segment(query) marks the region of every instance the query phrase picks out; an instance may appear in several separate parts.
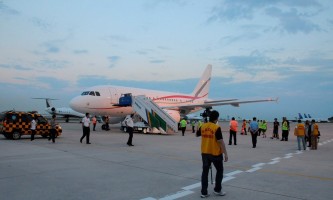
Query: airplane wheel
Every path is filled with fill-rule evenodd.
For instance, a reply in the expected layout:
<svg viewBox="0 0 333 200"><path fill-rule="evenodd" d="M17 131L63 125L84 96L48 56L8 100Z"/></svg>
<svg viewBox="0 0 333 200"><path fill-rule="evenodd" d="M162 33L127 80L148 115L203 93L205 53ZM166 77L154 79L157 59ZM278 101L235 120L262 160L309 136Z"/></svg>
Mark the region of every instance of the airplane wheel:
<svg viewBox="0 0 333 200"><path fill-rule="evenodd" d="M67 124L69 121L69 119L67 117L65 121Z"/></svg>

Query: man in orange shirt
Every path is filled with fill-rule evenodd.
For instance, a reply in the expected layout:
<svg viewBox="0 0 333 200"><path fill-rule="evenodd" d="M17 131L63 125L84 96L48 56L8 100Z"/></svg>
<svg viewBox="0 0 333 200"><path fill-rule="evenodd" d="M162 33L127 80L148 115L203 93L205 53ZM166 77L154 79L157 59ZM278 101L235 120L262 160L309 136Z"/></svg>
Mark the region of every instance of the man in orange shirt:
<svg viewBox="0 0 333 200"><path fill-rule="evenodd" d="M294 131L294 135L297 136L298 145L298 149L299 151L301 150L300 141L302 141L304 151L305 150L306 150L305 134L305 126L302 122L301 124L301 120L298 120L298 124L296 126Z"/></svg>
<svg viewBox="0 0 333 200"><path fill-rule="evenodd" d="M229 125L230 127L229 145L232 145L232 136L234 139L234 145L237 145L236 135L238 127L238 122L234 119L236 118L232 117L232 120L231 120Z"/></svg>

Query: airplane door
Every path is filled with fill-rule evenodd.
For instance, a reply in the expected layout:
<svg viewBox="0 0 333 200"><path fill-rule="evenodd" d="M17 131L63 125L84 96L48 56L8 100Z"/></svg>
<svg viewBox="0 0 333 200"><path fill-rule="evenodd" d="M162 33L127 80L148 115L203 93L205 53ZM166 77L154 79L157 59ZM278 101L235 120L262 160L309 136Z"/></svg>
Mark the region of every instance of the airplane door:
<svg viewBox="0 0 333 200"><path fill-rule="evenodd" d="M111 97L110 101L111 99L111 104L117 104L119 103L119 99L120 97L118 92L116 88L112 87L109 87L110 97Z"/></svg>

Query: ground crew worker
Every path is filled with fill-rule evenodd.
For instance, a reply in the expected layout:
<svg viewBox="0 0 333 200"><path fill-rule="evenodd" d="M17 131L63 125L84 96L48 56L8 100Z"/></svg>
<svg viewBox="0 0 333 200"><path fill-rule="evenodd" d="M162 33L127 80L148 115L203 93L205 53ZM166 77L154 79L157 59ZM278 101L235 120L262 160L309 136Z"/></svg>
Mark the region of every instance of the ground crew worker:
<svg viewBox="0 0 333 200"><path fill-rule="evenodd" d="M267 128L267 123L264 119L261 126L261 127L263 138L266 138L266 133L265 135Z"/></svg>
<svg viewBox="0 0 333 200"><path fill-rule="evenodd" d="M202 125L203 124L201 120L199 120L197 124L197 132L199 130Z"/></svg>
<svg viewBox="0 0 333 200"><path fill-rule="evenodd" d="M92 119L93 127L93 131L95 131L96 123L97 125L97 121L96 114Z"/></svg>
<svg viewBox="0 0 333 200"><path fill-rule="evenodd" d="M299 152L301 150L300 141L302 141L304 151L305 150L306 150L305 133L305 126L302 122L301 124L301 120L298 120L298 124L296 126L294 131L294 135L297 136L298 148Z"/></svg>
<svg viewBox="0 0 333 200"><path fill-rule="evenodd" d="M270 138L273 139L274 138L279 139L278 128L280 124L279 123L277 120L277 118L275 118L273 124L273 136Z"/></svg>
<svg viewBox="0 0 333 200"><path fill-rule="evenodd" d="M201 150L202 160L203 168L202 166L201 187L202 185L201 192L201 198L205 198L209 196L207 189L208 189L208 174L212 162L216 170L215 185L214 190L214 194L220 196L224 196L226 193L222 191L223 167L223 153L224 155L224 162L228 162L228 156L226 148L223 139L221 128L217 123L219 115L217 111L213 110L210 114L209 118L209 122L203 124L197 133L197 136L202 136L201 143Z"/></svg>
<svg viewBox="0 0 333 200"><path fill-rule="evenodd" d="M311 122L311 149L313 150L317 150L318 137L320 134L319 130L319 126L316 124L314 118Z"/></svg>
<svg viewBox="0 0 333 200"><path fill-rule="evenodd" d="M192 133L195 133L195 121L193 120L191 121L192 129Z"/></svg>
<svg viewBox="0 0 333 200"><path fill-rule="evenodd" d="M229 132L230 132L229 139L229 145L232 145L232 136L234 139L234 145L237 145L236 135L238 128L238 123L233 116L232 119L229 124L230 129Z"/></svg>
<svg viewBox="0 0 333 200"><path fill-rule="evenodd" d="M257 135L260 136L262 129L262 120L258 120L257 123L258 121L258 128L259 126L258 133Z"/></svg>
<svg viewBox="0 0 333 200"><path fill-rule="evenodd" d="M282 137L281 141L288 141L289 129L289 124L286 117L283 117L282 128Z"/></svg>
<svg viewBox="0 0 333 200"><path fill-rule="evenodd" d="M243 135L243 134L247 135L246 125L246 121L247 120L243 119L242 128L241 134Z"/></svg>
<svg viewBox="0 0 333 200"><path fill-rule="evenodd" d="M183 137L186 129L186 127L187 123L184 117L180 122L181 132L182 130L182 135Z"/></svg>

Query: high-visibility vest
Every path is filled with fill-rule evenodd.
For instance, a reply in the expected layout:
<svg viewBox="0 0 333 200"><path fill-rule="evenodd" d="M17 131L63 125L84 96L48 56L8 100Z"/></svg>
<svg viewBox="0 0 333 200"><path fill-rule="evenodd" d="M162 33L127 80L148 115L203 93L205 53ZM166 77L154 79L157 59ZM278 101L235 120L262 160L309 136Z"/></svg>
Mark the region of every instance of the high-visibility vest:
<svg viewBox="0 0 333 200"><path fill-rule="evenodd" d="M185 119L184 119L180 121L180 125L182 128L187 126L185 125L187 124Z"/></svg>
<svg viewBox="0 0 333 200"><path fill-rule="evenodd" d="M223 153L220 145L217 141L215 135L217 130L220 126L211 122L207 122L209 123L204 123L201 127L201 138L202 136L201 145L201 152L204 154L210 154L216 156L220 155Z"/></svg>
<svg viewBox="0 0 333 200"><path fill-rule="evenodd" d="M313 133L311 133L315 136L318 136L319 132L319 126L317 124L313 124L314 128L313 126Z"/></svg>
<svg viewBox="0 0 333 200"><path fill-rule="evenodd" d="M266 123L262 123L262 128L263 130L267 130L267 123L265 122Z"/></svg>
<svg viewBox="0 0 333 200"><path fill-rule="evenodd" d="M284 121L282 124L282 130L288 130L288 125L287 121Z"/></svg>
<svg viewBox="0 0 333 200"><path fill-rule="evenodd" d="M297 125L294 131L294 135L297 136L305 136L305 128L304 124L300 124L302 123L298 124Z"/></svg>
<svg viewBox="0 0 333 200"><path fill-rule="evenodd" d="M203 123L200 121L198 123L198 130L202 125Z"/></svg>

